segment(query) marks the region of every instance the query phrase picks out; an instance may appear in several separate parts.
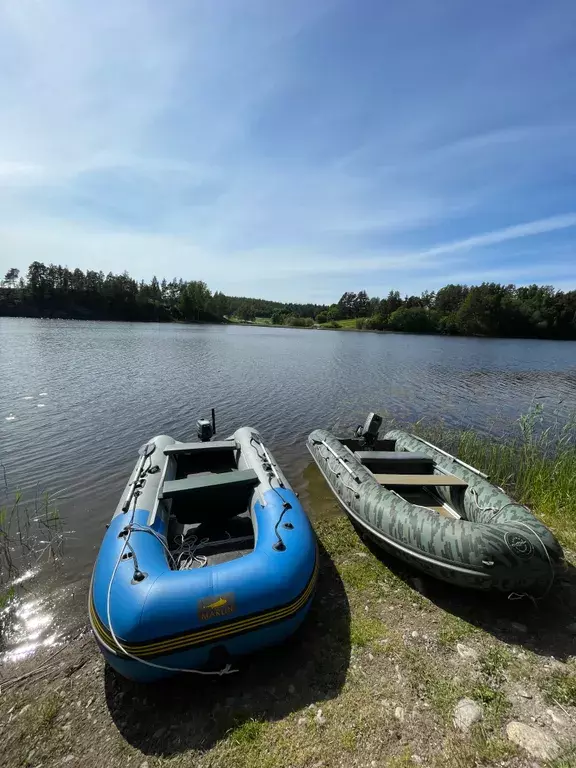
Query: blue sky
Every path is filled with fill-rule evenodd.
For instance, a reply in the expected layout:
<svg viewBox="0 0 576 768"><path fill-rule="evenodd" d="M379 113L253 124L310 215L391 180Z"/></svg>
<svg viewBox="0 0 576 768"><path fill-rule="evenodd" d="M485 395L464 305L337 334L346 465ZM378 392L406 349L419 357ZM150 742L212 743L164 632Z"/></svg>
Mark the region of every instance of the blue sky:
<svg viewBox="0 0 576 768"><path fill-rule="evenodd" d="M546 283L568 290L576 287L576 2L566 1L466 0L339 1L335 0L99 0L0 0L0 271L39 260L108 271L128 271L136 277L204 279L213 290L285 300L332 302L346 290L419 292L453 282Z"/></svg>

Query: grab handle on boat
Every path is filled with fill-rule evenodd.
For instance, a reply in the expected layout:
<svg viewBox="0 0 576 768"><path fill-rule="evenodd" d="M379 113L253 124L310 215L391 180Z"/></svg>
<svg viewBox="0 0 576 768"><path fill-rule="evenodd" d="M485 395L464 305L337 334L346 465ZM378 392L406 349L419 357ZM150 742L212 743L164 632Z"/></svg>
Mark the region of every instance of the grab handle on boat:
<svg viewBox="0 0 576 768"><path fill-rule="evenodd" d="M419 436L413 435L414 437L428 446L434 449L448 458L485 479L488 479L488 475L482 472L476 468L464 462L458 458L450 454L437 446L436 446Z"/></svg>
<svg viewBox="0 0 576 768"><path fill-rule="evenodd" d="M360 483L360 479L354 472L347 464L344 459L339 456L331 447L326 441L322 440L323 441L318 441L323 445L324 445L337 460L352 476L354 480L358 483Z"/></svg>

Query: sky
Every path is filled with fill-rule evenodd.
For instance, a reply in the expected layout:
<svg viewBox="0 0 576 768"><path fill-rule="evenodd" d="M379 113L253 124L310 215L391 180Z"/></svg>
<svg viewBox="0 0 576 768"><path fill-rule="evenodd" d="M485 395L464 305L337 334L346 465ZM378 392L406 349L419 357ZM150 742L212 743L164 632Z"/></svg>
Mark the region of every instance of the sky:
<svg viewBox="0 0 576 768"><path fill-rule="evenodd" d="M213 291L281 300L332 303L347 289L383 296L391 289L414 295L453 282L541 283L576 290L576 3L572 0L312 0L0 0L0 272L38 260L88 269L129 273L139 279L180 277L205 280Z"/></svg>

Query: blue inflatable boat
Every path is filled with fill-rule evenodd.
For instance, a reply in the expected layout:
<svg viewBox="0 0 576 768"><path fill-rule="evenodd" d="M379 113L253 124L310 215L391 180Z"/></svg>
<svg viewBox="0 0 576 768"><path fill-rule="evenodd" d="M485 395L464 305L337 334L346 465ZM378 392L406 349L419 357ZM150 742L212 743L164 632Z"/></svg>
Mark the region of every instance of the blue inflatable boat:
<svg viewBox="0 0 576 768"><path fill-rule="evenodd" d="M89 600L90 621L97 641L108 663L125 677L139 681L150 681L179 672L222 673L230 671L234 658L283 641L297 630L310 606L318 572L317 544L313 530L300 502L255 429L241 428L228 441L181 443L167 436L158 436L144 446L101 545L92 578Z"/></svg>

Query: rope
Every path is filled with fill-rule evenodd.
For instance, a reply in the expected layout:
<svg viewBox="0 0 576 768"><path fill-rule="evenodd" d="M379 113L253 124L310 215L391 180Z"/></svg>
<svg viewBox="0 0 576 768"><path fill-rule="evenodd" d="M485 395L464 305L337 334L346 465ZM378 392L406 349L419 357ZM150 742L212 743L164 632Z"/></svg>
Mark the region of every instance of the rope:
<svg viewBox="0 0 576 768"><path fill-rule="evenodd" d="M134 523L137 493L134 493L133 499L131 519L126 528L126 535L111 576L108 588L106 605L108 626L112 637L117 647L123 654L145 666L173 673L177 672L209 676L231 674L239 670L232 669L230 662L221 670L216 671L192 669L167 666L144 660L130 653L118 639L114 630L111 618L111 594L114 581L119 566L126 549L129 548L132 552L136 566L137 564L134 550L128 540L133 530L149 532L157 538L169 553L169 548L161 535L149 528L145 528ZM139 568L135 573L139 572Z"/></svg>
<svg viewBox="0 0 576 768"><path fill-rule="evenodd" d="M175 544L180 538L179 547L175 550L176 562L176 570L191 570L196 562L200 564L200 567L205 567L208 562L207 556L201 555L199 556L195 554L196 550L210 541L209 537L205 537L200 540L195 534L188 538L180 534L175 539Z"/></svg>
<svg viewBox="0 0 576 768"><path fill-rule="evenodd" d="M271 458L266 450L265 446L252 434L249 442L261 448L265 455L264 456L258 451L258 447L255 447L255 451L262 464L264 469L267 473L270 483L270 488L274 491L281 501L283 506L274 528L274 532L276 536L277 541L274 547L280 550L284 550L285 546L284 542L278 530L285 512L292 508L291 504L283 498L278 489L271 484L275 477L281 489L285 488L284 484L275 469Z"/></svg>

